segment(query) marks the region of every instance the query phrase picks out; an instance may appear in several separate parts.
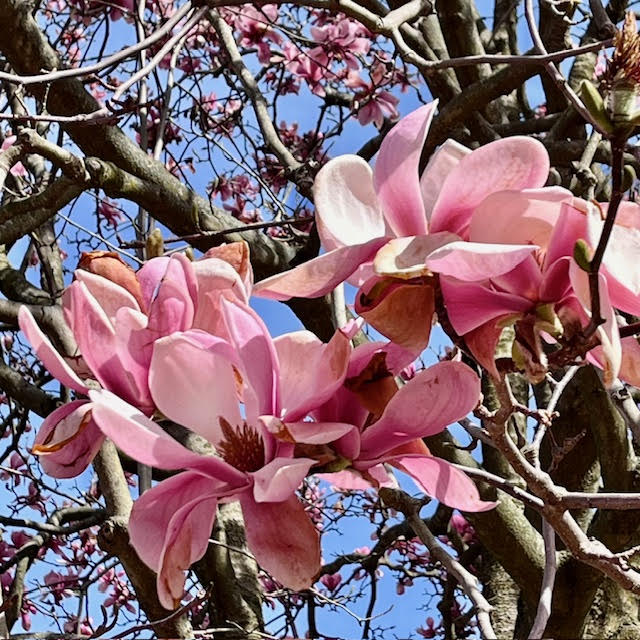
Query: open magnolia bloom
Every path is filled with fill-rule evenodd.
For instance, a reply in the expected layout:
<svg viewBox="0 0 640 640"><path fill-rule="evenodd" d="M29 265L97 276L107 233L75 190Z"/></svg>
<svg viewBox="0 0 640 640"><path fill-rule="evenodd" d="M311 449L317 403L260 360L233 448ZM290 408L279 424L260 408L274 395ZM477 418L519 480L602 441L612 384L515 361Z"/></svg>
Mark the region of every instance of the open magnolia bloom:
<svg viewBox="0 0 640 640"><path fill-rule="evenodd" d="M86 396L90 388L99 386L112 392L147 415L156 409L147 384L154 341L161 337L194 327L213 332L226 332L219 308L221 298L239 299L245 303L250 295L251 277L246 245L237 243L218 249L220 257L211 257L192 263L183 255L153 258L136 273L114 254L103 252L83 255L73 283L64 291L63 304L65 318L74 335L81 355L74 358L63 358L43 333L26 307L19 309L19 325L38 357L57 380L77 393ZM90 417L91 402L78 399L53 412L42 424L36 437L33 452L40 455L43 467L48 474L60 478L73 477L84 470L100 447L102 436Z"/></svg>
<svg viewBox="0 0 640 640"><path fill-rule="evenodd" d="M320 567L319 535L294 492L316 461L307 457L293 457L296 443L312 446L338 440L354 429L351 424L304 422L308 413L331 397L342 384L346 374L355 324L347 331L338 331L327 345L305 331L283 339L287 342L282 363L263 322L249 307L236 301L223 300L221 306L230 341L197 330L173 334L154 343L149 379L151 394L162 415L194 431L213 445L219 457L196 454L184 448L144 414L106 391L92 391L93 418L105 434L135 460L163 469L187 469L149 490L134 504L130 524L131 543L144 561L158 573L158 594L164 607L173 608L183 595L184 571L205 553L219 501L239 500L245 518L247 541L259 564L286 586L297 590L309 587Z"/></svg>
<svg viewBox="0 0 640 640"><path fill-rule="evenodd" d="M570 337L589 323L591 305L587 273L575 262L574 255L577 241L585 241L589 260L598 243L603 223L604 207L575 197L562 187L493 194L466 217L442 218L440 224L463 225L466 241L445 249L437 260L427 259L427 265L440 273L440 282L449 320L456 331L463 336L477 360L497 377L493 355L504 326L515 324L514 357L534 381L546 374L546 361L541 337L550 342L561 335ZM614 308L633 314L640 314L640 277L627 265L640 250L640 206L626 201L621 207L600 271L600 312L606 322L597 329L601 346L589 357L603 368L605 383L609 384L619 375L633 384L639 384L640 349L633 338L621 342ZM495 251L496 242L505 247L530 245L531 250L511 271L490 277L487 273L496 273L496 266L504 263ZM493 248L480 261L472 261L482 243Z"/></svg>
<svg viewBox="0 0 640 640"><path fill-rule="evenodd" d="M360 288L356 298L356 311L384 336L417 354L428 344L434 310L434 291L430 280L431 272L424 264L430 255L437 258L442 248L460 241L465 229L464 218L489 195L496 192L540 187L545 183L549 168L548 156L542 144L530 138L512 137L472 151L449 140L434 154L423 173L419 173L420 156L436 105L435 101L415 111L396 124L383 141L373 170L357 155L344 155L331 160L317 175L314 185L317 227L326 253L289 271L269 278L257 284L254 290L255 295L281 300L294 296L311 297L322 295L346 280ZM512 246L499 252L501 264L493 266L501 273L509 272L531 249L525 246ZM474 260L478 263L491 248L485 245ZM461 221L452 225L443 225L444 218Z"/></svg>
<svg viewBox="0 0 640 640"><path fill-rule="evenodd" d="M393 482L383 463L389 463L408 474L422 491L451 507L466 511L484 511L494 507L495 503L482 501L474 483L462 472L446 461L431 455L422 438L440 433L450 424L464 417L477 406L480 399L480 380L468 366L458 362L441 362L420 372L399 389L393 375L400 369L394 344L383 347L372 342L354 350L344 385L325 403L311 414L320 421L349 422L358 427L330 445L334 460L325 448L317 447L317 454L331 461L324 467L332 472L317 474L342 489L364 489L373 486L385 486ZM306 455L313 455L313 448L305 447Z"/></svg>

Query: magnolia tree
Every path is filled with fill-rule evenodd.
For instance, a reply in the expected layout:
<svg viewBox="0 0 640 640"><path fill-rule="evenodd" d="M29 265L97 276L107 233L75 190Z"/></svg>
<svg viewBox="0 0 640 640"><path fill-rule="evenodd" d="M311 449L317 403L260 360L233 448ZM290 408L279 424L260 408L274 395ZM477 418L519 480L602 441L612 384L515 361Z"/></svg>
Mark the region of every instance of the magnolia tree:
<svg viewBox="0 0 640 640"><path fill-rule="evenodd" d="M636 128L640 123L640 37L626 0L599 1L333 0L245 4L231 0L49 0L45 3L0 0L1 107L0 202L1 444L0 636L51 638L294 638L640 637L640 487L635 451L640 445L640 269L640 204L636 203ZM296 314L299 328L286 332L281 323Z"/></svg>

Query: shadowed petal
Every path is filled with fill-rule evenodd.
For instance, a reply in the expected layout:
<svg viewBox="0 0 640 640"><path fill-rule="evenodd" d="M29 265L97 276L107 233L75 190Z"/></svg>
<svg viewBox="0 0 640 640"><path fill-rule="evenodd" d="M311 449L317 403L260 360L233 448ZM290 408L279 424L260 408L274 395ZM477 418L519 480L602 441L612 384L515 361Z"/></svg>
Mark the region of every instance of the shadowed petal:
<svg viewBox="0 0 640 640"><path fill-rule="evenodd" d="M48 475L57 478L72 478L83 472L93 459L102 444L104 437L92 418L91 411L93 404L85 400L78 400L66 404L52 412L41 424L34 442L32 453L38 455L43 469Z"/></svg>
<svg viewBox="0 0 640 640"><path fill-rule="evenodd" d="M460 362L441 362L419 373L405 385L392 397L380 419L365 430L362 436L360 460L375 459L398 446L415 439L439 433L450 424L462 418L475 408L480 399L480 380L473 370Z"/></svg>
<svg viewBox="0 0 640 640"><path fill-rule="evenodd" d="M247 542L259 565L285 586L296 591L311 587L321 565L319 534L299 500L294 495L284 502L270 503L257 503L247 494L243 494L240 498L246 529Z"/></svg>
<svg viewBox="0 0 640 640"><path fill-rule="evenodd" d="M432 496L448 506L469 512L478 512L490 510L498 503L482 501L475 485L471 479L451 464L439 458L433 457L412 456L395 459L393 463L411 476L419 487L428 495Z"/></svg>
<svg viewBox="0 0 640 640"><path fill-rule="evenodd" d="M435 305L433 288L427 284L405 284L401 281L376 279L370 288L365 285L356 299L355 311L380 333L399 346L413 354L414 358L427 346L431 330Z"/></svg>
<svg viewBox="0 0 640 640"><path fill-rule="evenodd" d="M501 325L501 321L506 321L510 316L505 316L501 317L497 317L472 330L464 336L465 341L477 362L482 366L496 379L501 379L496 366L495 359L496 350L503 330Z"/></svg>

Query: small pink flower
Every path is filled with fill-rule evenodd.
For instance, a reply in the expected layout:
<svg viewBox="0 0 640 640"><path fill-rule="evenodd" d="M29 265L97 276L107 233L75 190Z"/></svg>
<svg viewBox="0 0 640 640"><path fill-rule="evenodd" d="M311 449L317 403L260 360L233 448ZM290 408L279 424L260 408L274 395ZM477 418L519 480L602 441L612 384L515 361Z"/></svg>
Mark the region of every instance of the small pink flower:
<svg viewBox="0 0 640 640"><path fill-rule="evenodd" d="M116 229L118 225L124 218L124 214L113 202L106 198L103 198L98 205L98 215L105 219L110 226L114 229Z"/></svg>
<svg viewBox="0 0 640 640"><path fill-rule="evenodd" d="M334 574L326 574L321 577L320 581L328 590L332 592L336 590L342 582L342 578L339 572Z"/></svg>

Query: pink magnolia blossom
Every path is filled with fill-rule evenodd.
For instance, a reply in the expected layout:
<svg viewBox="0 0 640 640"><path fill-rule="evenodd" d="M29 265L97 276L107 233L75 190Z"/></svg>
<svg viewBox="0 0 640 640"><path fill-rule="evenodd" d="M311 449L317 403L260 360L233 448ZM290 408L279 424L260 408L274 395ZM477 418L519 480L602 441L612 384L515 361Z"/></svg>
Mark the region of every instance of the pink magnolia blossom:
<svg viewBox="0 0 640 640"><path fill-rule="evenodd" d="M429 256L424 262L429 268L440 273L440 281L449 319L456 332L463 336L477 360L497 377L493 355L504 326L515 324L517 356L532 379L538 379L546 373L546 366L542 340L551 340L559 335L576 333L589 323L591 306L587 274L578 266L573 257L576 242L583 239L593 251L597 245L603 225L604 205L593 204L575 197L565 189L553 187L518 191L508 190L491 194L474 207L452 207L431 219L437 229L455 229L467 242L452 244ZM633 270L628 269L628 261L640 248L640 206L626 201L622 206L600 272L600 307L605 323L597 329L601 346L589 356L604 369L605 382L610 384L619 374L630 382L640 381L640 347L632 340L620 341L615 308L634 314L640 312L640 279ZM506 270L498 247L530 246L530 252ZM473 168L469 166L472 153L451 169L443 188L446 193L448 182L456 183ZM492 143L484 147L486 163L496 152ZM456 197L451 187L449 193L452 203ZM404 259L399 251L397 259ZM419 262L415 268L424 268Z"/></svg>
<svg viewBox="0 0 640 640"><path fill-rule="evenodd" d="M293 458L295 442L318 446L341 437L354 428L350 424L328 423L319 424L303 421L309 411L328 399L343 382L351 350L350 338L356 326L347 333L338 332L326 346L307 331L288 336L281 350L290 357L281 359L262 321L248 306L236 301L222 300L222 308L230 340L197 331L178 332L155 342L149 380L152 396L159 410L168 418L193 430L215 446L220 458L196 454L180 445L138 410L105 391L91 392L94 418L101 428L125 453L146 464L165 469L188 469L146 492L134 505L130 525L131 542L144 562L158 572L158 593L163 606L172 609L182 596L185 570L205 553L219 501L239 500L245 517L248 544L259 563L281 583L295 590L310 587L320 566L319 534L294 493L316 460L305 457Z"/></svg>
<svg viewBox="0 0 640 640"><path fill-rule="evenodd" d="M78 345L81 356L65 360L42 332L26 306L19 310L19 325L40 359L54 377L81 396L87 396L90 386L98 384L150 415L155 407L149 390L148 379L154 341L173 332L195 328L214 333L227 331L220 312L220 300L226 296L246 302L253 284L246 244L236 243L211 250L206 259L193 263L180 254L152 259L136 273L114 255L107 252L84 254L72 285L64 292L63 305L66 320ZM77 399L58 408L45 419L36 436L33 452L40 455L43 467L48 474L60 478L75 477L93 460L104 439L92 418L92 403L84 399ZM92 378L95 382L87 383L81 378Z"/></svg>
<svg viewBox="0 0 640 640"><path fill-rule="evenodd" d="M235 26L241 33L240 44L245 47L256 47L259 62L264 65L268 65L271 58L271 51L269 43L278 44L282 43L282 38L271 26L276 20L278 16L278 7L274 5L264 5L258 8L248 4L242 7L235 15ZM229 11L230 16L235 14Z"/></svg>
<svg viewBox="0 0 640 640"><path fill-rule="evenodd" d="M105 219L110 226L114 229L116 229L119 223L124 219L124 215L121 209L120 209L111 201L106 198L100 201L98 205L98 215Z"/></svg>
<svg viewBox="0 0 640 640"><path fill-rule="evenodd" d="M460 241L461 226L443 228L438 224L443 215L454 217L480 203L493 192L540 187L547 178L549 163L545 149L539 142L522 136L496 141L489 164L483 147L472 152L453 142L445 143L434 155L421 177L418 168L422 149L436 105L434 101L401 120L383 140L373 172L363 159L354 155L339 156L326 164L318 174L314 186L318 232L327 253L292 270L258 283L254 291L257 295L282 300L293 296L316 297L326 293L345 280L359 287L355 310L381 333L401 346L418 353L428 344L434 308L434 291L429 278L433 272L425 265L427 257L444 246ZM487 273L487 278L507 272L533 251L532 247L515 245L506 247L492 247L499 255L493 266L499 273ZM468 154L473 170L450 181L447 173ZM483 245L484 253L493 249L490 245ZM416 262L423 264L421 269L415 269Z"/></svg>
<svg viewBox="0 0 640 640"><path fill-rule="evenodd" d="M371 37L364 27L356 22L347 19L343 19L338 22L320 27L316 26L311 28L311 34L319 46L312 49L308 52L309 57L315 60L317 64L325 69L329 67L332 61L343 61L349 69L356 70L360 68L360 62L357 56L365 56L369 51L371 44Z"/></svg>
<svg viewBox="0 0 640 640"><path fill-rule="evenodd" d="M374 123L379 129L383 126L385 116L395 120L398 116L397 106L400 100L387 91L375 91L364 104L359 108L357 116L358 122L364 126L370 123Z"/></svg>
<svg viewBox="0 0 640 640"><path fill-rule="evenodd" d="M590 307L587 276L573 260L574 243L582 238L594 250L602 228L601 209L560 188L544 188L550 163L545 148L536 140L518 137L500 140L471 151L449 139L436 152L418 180L418 161L434 107L433 102L407 116L385 137L374 172L357 156L340 156L322 168L314 184L319 233L327 253L311 262L257 284L256 293L281 300L293 295L312 297L323 294L345 279L359 286L355 309L378 331L406 348L418 351L427 344L434 303L429 277L438 272L451 326L464 337L478 361L495 375L494 350L504 325L516 323L523 338L518 341L521 363L534 380L546 371L540 337L580 331L589 321ZM622 350L614 308L635 314L640 308L640 278L625 266L640 246L640 206L625 202L601 270L600 302L605 323L597 330L603 348L589 355L605 369L605 380L610 383L620 371L628 381L640 380L640 348L634 340L626 340Z"/></svg>
<svg viewBox="0 0 640 640"><path fill-rule="evenodd" d="M441 362L417 374L399 390L394 379L402 364L403 354L392 345L381 348L379 344L371 343L357 348L353 353L345 383L328 401L311 414L320 421L351 422L356 428L331 445L336 455L335 460L329 459L328 472L319 476L344 489L363 489L373 486L394 485L383 464L390 463L410 476L421 490L450 506L467 511L481 511L493 508L496 504L482 501L474 484L466 475L444 460L431 455L421 438L437 434L475 408L480 398L480 382L476 374L466 365L456 362Z"/></svg>

